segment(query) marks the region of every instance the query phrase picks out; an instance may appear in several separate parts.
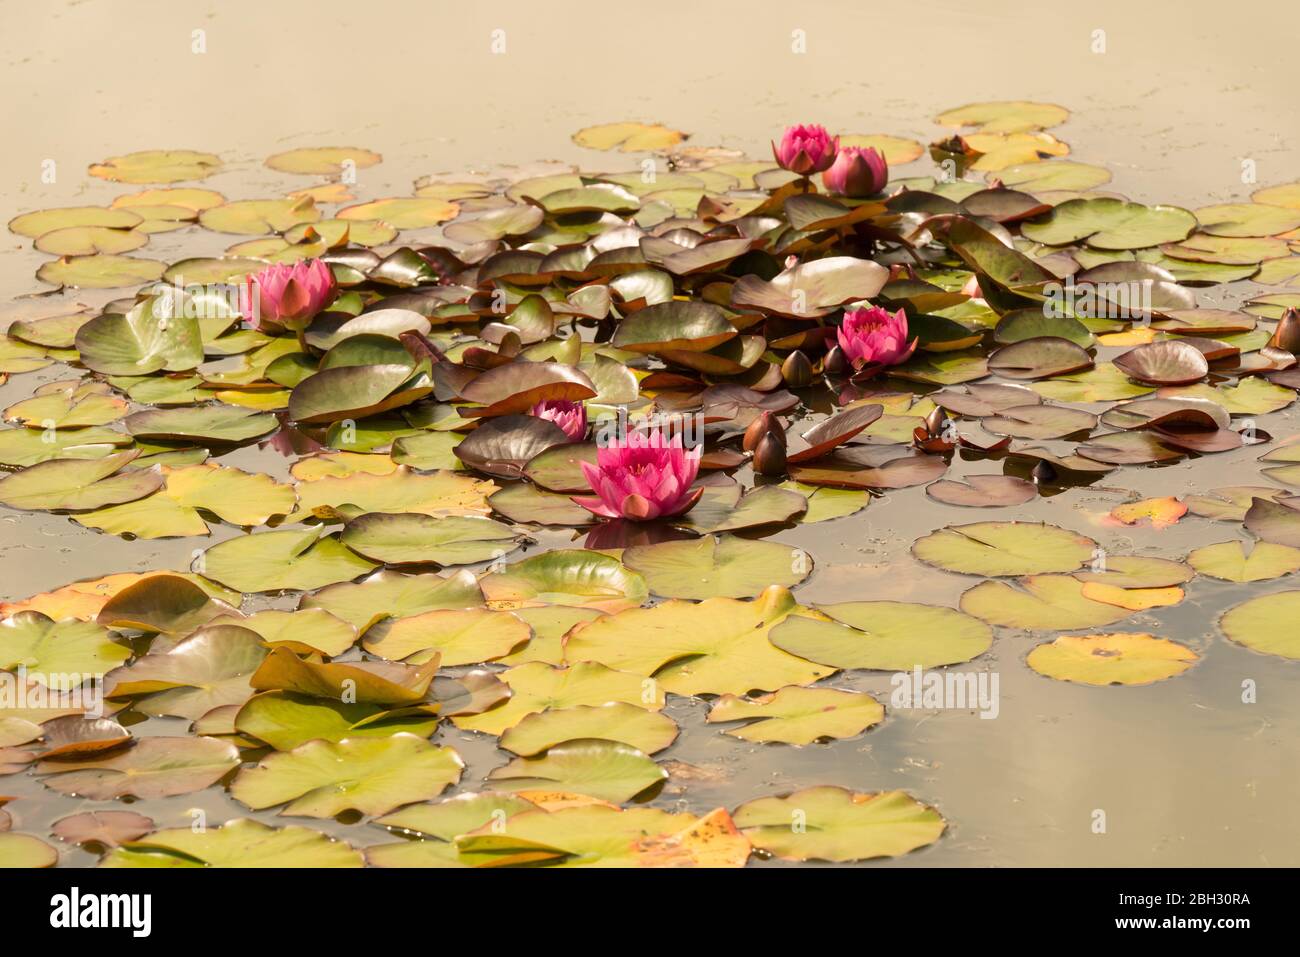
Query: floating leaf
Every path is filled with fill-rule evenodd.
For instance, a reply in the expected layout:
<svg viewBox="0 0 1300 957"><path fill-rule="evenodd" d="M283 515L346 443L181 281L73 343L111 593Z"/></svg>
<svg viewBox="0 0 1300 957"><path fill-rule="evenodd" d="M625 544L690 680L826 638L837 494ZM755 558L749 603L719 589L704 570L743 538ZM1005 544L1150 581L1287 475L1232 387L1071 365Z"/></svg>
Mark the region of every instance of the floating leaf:
<svg viewBox="0 0 1300 957"><path fill-rule="evenodd" d="M677 738L678 728L674 721L661 713L615 700L602 705L590 705L548 710L531 714L503 733L500 742L501 748L526 757L536 755L562 743L580 739L595 739L622 743L649 755L667 747Z"/></svg>
<svg viewBox="0 0 1300 957"><path fill-rule="evenodd" d="M43 868L54 867L58 861L58 851L44 841L31 835L3 832L0 836L0 869L15 868Z"/></svg>
<svg viewBox="0 0 1300 957"><path fill-rule="evenodd" d="M280 427L275 415L223 405L211 405L190 408L154 409L135 413L127 417L124 423L127 429L137 440L231 444L245 443L268 434Z"/></svg>
<svg viewBox="0 0 1300 957"><path fill-rule="evenodd" d="M319 832L299 826L273 828L253 819L236 819L219 826L197 831L190 827L157 831L137 841L130 841L107 856L101 866L110 867L231 867L316 868L361 867L364 863L363 855L344 842L334 840Z"/></svg>
<svg viewBox="0 0 1300 957"><path fill-rule="evenodd" d="M493 608L510 608L540 605L567 605L613 611L641 604L649 594L645 579L609 556L588 550L552 550L512 564L481 579L480 587Z"/></svg>
<svg viewBox="0 0 1300 957"><path fill-rule="evenodd" d="M13 671L22 666L31 679L39 683L50 685L75 675L88 679L105 673L130 657L129 649L111 640L107 630L94 623L71 620L56 622L37 611L22 611L0 620L0 670Z"/></svg>
<svg viewBox="0 0 1300 957"><path fill-rule="evenodd" d="M1023 504L1037 497L1037 488L1032 482L1006 475L970 475L964 481L942 480L927 486L926 493L931 499L952 505L971 507L1004 507Z"/></svg>
<svg viewBox="0 0 1300 957"><path fill-rule="evenodd" d="M356 578L376 567L374 563L357 555L345 546L333 535L321 537L318 528L304 532L293 530L275 531L236 537L217 544L206 550L201 557L205 576L244 592L277 591L293 589L307 590Z"/></svg>
<svg viewBox="0 0 1300 957"><path fill-rule="evenodd" d="M883 720L884 708L869 694L824 688L804 688L792 686L752 700L723 695L715 702L707 717L709 723L756 719L740 727L727 730L728 735L759 743L772 742L805 745L823 738L851 738Z"/></svg>
<svg viewBox="0 0 1300 957"><path fill-rule="evenodd" d="M381 162L383 156L372 151L353 147L316 147L312 148L300 148L274 154L266 159L265 166L281 172L304 174L334 175L346 170L352 171L373 166Z"/></svg>
<svg viewBox="0 0 1300 957"><path fill-rule="evenodd" d="M1220 628L1229 639L1255 651L1295 660L1300 659L1300 635L1293 626L1296 614L1300 609L1300 591L1284 591L1252 598L1228 610L1219 621Z"/></svg>
<svg viewBox="0 0 1300 957"><path fill-rule="evenodd" d="M837 787L813 787L782 797L761 798L744 804L735 811L735 823L756 847L789 861L821 860L841 862L900 856L938 840L947 825L938 812L901 792L856 793ZM791 827L792 819L806 822L802 828Z"/></svg>
<svg viewBox="0 0 1300 957"><path fill-rule="evenodd" d="M1192 551L1186 560L1198 573L1233 582L1248 582L1272 580L1300 570L1300 548L1266 542L1256 543L1253 548L1248 548L1248 543L1240 541L1229 541L1201 547Z"/></svg>
<svg viewBox="0 0 1300 957"><path fill-rule="evenodd" d="M912 553L920 561L954 572L992 576L1010 576L1072 571L1091 559L1097 542L1079 534L1053 525L1015 522L987 522L943 528L920 539L913 545Z"/></svg>
<svg viewBox="0 0 1300 957"><path fill-rule="evenodd" d="M253 694L248 680L268 654L257 633L238 625L207 625L164 653L152 653L113 673L111 686L107 693L111 697L148 695L135 703L136 709L151 715L175 715L196 720L215 708L241 704Z"/></svg>
<svg viewBox="0 0 1300 957"><path fill-rule="evenodd" d="M401 805L434 797L459 780L464 763L452 748L437 747L412 734L400 733L381 738L352 738L341 742L311 741L289 752L280 752L264 758L256 767L242 770L231 785L231 796L257 810L287 803L281 814L328 818L352 809L370 815L384 814Z"/></svg>
<svg viewBox="0 0 1300 957"><path fill-rule="evenodd" d="M89 166L90 175L111 181L138 184L165 184L188 180L202 179L220 170L223 164L216 154L187 150L145 150L110 158L101 163Z"/></svg>
<svg viewBox="0 0 1300 957"><path fill-rule="evenodd" d="M212 592L217 587L196 576L162 573L139 576L121 576L126 580L111 583L115 588L104 590L104 597L100 602L85 609L88 617L97 617L99 624L114 628L130 628L151 632L186 635L221 615L239 615L233 607ZM240 596L230 596L237 605Z"/></svg>
<svg viewBox="0 0 1300 957"><path fill-rule="evenodd" d="M1263 237L1274 236L1300 227L1300 210L1256 202L1206 206L1196 210L1195 214L1202 231L1214 236L1235 237Z"/></svg>
<svg viewBox="0 0 1300 957"><path fill-rule="evenodd" d="M1016 585L995 581L986 581L963 594L960 604L962 611L995 625L1034 631L1050 631L1104 626L1130 615L1130 610L1114 604L1090 599L1084 593L1087 584L1067 575L1034 575L1017 581Z"/></svg>
<svg viewBox="0 0 1300 957"><path fill-rule="evenodd" d="M675 146L686 138L686 134L668 128L662 125L631 122L621 122L584 128L573 135L573 140L577 145L591 149L604 150L618 149L623 152L657 151Z"/></svg>
<svg viewBox="0 0 1300 957"><path fill-rule="evenodd" d="M12 508L43 510L88 510L140 499L158 489L163 483L162 474L149 470L119 471L140 454L133 450L96 459L75 459L48 461L31 466L19 472L0 479L0 502Z"/></svg>
<svg viewBox="0 0 1300 957"><path fill-rule="evenodd" d="M401 618L437 609L450 608L456 609L482 607L485 600L474 576L466 570L444 576L432 574L408 575L386 569L371 575L358 583L341 583L324 588L315 594L303 597L301 608L320 608L351 624L363 635L372 625L388 617Z"/></svg>
<svg viewBox="0 0 1300 957"><path fill-rule="evenodd" d="M983 653L991 644L992 634L986 625L960 612L944 607L890 601L845 602L818 607L816 614L793 614L773 629L770 638L773 645L798 656L838 668L863 668L901 671L966 661Z"/></svg>
<svg viewBox="0 0 1300 957"><path fill-rule="evenodd" d="M83 760L59 759L41 762L36 769L46 787L63 794L76 795L85 799L103 801L130 796L142 799L152 799L192 793L214 784L241 763L234 744L207 737L148 737L140 740L129 749Z"/></svg>
<svg viewBox="0 0 1300 957"><path fill-rule="evenodd" d="M436 563L443 566L475 563L501 557L518 546L518 540L509 527L486 518L462 516L433 516L416 513L368 513L351 521L342 534L340 541L364 557L387 563Z"/></svg>
<svg viewBox="0 0 1300 957"><path fill-rule="evenodd" d="M594 661L616 669L652 677L667 690L681 694L742 694L754 689L771 690L787 684L808 684L830 673L830 669L819 667L774 647L767 637L770 630L798 607L789 591L773 585L754 601L742 602L727 598L710 598L698 604L673 599L648 609L634 609L595 620L569 636L564 649L567 661Z"/></svg>
<svg viewBox="0 0 1300 957"><path fill-rule="evenodd" d="M440 655L442 665L450 666L482 662L503 657L530 639L530 628L524 621L508 613L476 609L438 609L413 616L386 620L368 630L363 644L367 651L382 658L419 664Z"/></svg>
<svg viewBox="0 0 1300 957"><path fill-rule="evenodd" d="M51 829L54 834L65 842L82 845L93 844L111 847L137 839L155 828L154 821L140 814L127 811L90 811L70 815L55 822Z"/></svg>
<svg viewBox="0 0 1300 957"><path fill-rule="evenodd" d="M353 519L365 513L412 513L436 517L475 515L488 512L487 496L497 489L493 483L464 474L446 470L420 474L404 466L383 474L358 473L341 477L327 477L297 483L298 507L285 521L300 521L313 517L325 520ZM486 531L487 526L473 526Z"/></svg>
<svg viewBox="0 0 1300 957"><path fill-rule="evenodd" d="M578 739L556 745L540 756L517 758L488 774L488 782L495 789L511 791L548 790L570 791L617 803L630 800L642 792L667 779L668 773L637 749L626 744L606 740Z"/></svg>
<svg viewBox="0 0 1300 957"><path fill-rule="evenodd" d="M727 535L717 538L707 535L699 539L687 541L671 541L625 549L623 556L624 565L643 575L652 593L663 597L699 599L718 597L740 598L756 596L772 585L794 586L807 577L812 571L812 558L801 549L775 543L754 541Z"/></svg>
<svg viewBox="0 0 1300 957"><path fill-rule="evenodd" d="M1186 210L1171 206L1147 206L1115 198L1070 199L1056 206L1044 219L1024 224L1021 231L1026 238L1049 245L1061 245L1081 241L1096 249L1136 249L1184 240L1196 227L1198 218Z"/></svg>
<svg viewBox="0 0 1300 957"><path fill-rule="evenodd" d="M1036 646L1027 657L1027 664L1038 673L1059 680L1099 686L1115 684L1126 685L1143 685L1179 675L1197 661L1199 656L1189 648L1176 642L1143 633L1116 633L1079 636L1062 636L1049 643Z"/></svg>

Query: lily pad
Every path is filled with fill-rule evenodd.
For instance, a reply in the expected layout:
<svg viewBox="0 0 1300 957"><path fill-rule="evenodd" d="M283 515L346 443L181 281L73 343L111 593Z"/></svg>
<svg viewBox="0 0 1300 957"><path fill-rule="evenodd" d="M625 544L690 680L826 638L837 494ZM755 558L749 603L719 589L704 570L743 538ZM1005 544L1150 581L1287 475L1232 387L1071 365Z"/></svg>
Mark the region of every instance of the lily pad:
<svg viewBox="0 0 1300 957"><path fill-rule="evenodd" d="M913 545L912 553L918 560L952 572L990 576L1010 576L1072 571L1091 559L1097 546L1094 540L1054 525L1016 522L987 522L943 528L920 539Z"/></svg>
<svg viewBox="0 0 1300 957"><path fill-rule="evenodd" d="M1300 591L1284 591L1252 598L1228 610L1220 619L1219 626L1229 639L1252 650L1294 660L1300 659L1300 637L1292 625L1300 608Z"/></svg>
<svg viewBox="0 0 1300 957"><path fill-rule="evenodd" d="M520 757L488 774L488 783L494 789L510 791L560 790L578 793L617 803L627 801L667 779L668 773L639 750L627 744L600 739L580 739L564 742L535 757Z"/></svg>
<svg viewBox="0 0 1300 957"><path fill-rule="evenodd" d="M589 705L547 710L530 714L502 734L499 745L504 749L526 757L536 755L564 742L586 739L620 742L649 755L670 746L677 736L678 728L674 721L661 713L626 703L614 701L601 705Z"/></svg>
<svg viewBox="0 0 1300 957"><path fill-rule="evenodd" d="M73 620L55 621L37 611L23 611L0 620L0 670L12 671L23 667L31 680L48 685L67 676L79 675L86 679L101 676L129 658L131 654L128 648L111 640L109 631L95 623Z"/></svg>
<svg viewBox="0 0 1300 957"><path fill-rule="evenodd" d="M1051 631L1105 626L1128 616L1132 611L1118 605L1088 598L1085 593L1088 584L1067 575L1033 575L1016 581L1015 585L1006 582L986 581L963 594L960 604L962 611L995 625L1032 631Z"/></svg>
<svg viewBox="0 0 1300 957"><path fill-rule="evenodd" d="M128 749L81 760L58 759L40 762L36 769L46 787L63 794L75 795L84 799L103 801L130 796L141 799L152 799L192 793L213 785L241 762L234 744L208 737L145 737Z"/></svg>
<svg viewBox="0 0 1300 957"><path fill-rule="evenodd" d="M206 550L200 558L204 575L243 592L270 592L295 589L308 590L353 579L374 569L376 564L361 557L346 547L333 535L322 537L318 529L308 531L286 530L241 536L224 541Z"/></svg>
<svg viewBox="0 0 1300 957"><path fill-rule="evenodd" d="M503 657L529 640L531 630L526 622L508 613L478 609L437 609L417 615L383 621L368 630L363 645L368 652L386 659L418 664L440 657L442 665L451 666L483 662Z"/></svg>
<svg viewBox="0 0 1300 957"><path fill-rule="evenodd" d="M466 516L433 516L416 513L369 513L356 518L347 525L341 537L343 543L366 558L391 564L434 563L445 566L476 563L500 557L518 547L518 540L509 527L487 518Z"/></svg>
<svg viewBox="0 0 1300 957"><path fill-rule="evenodd" d="M139 184L167 184L181 181L202 179L220 170L223 164L219 157L214 154L190 150L145 150L110 158L99 164L90 165L88 172L93 176L116 182Z"/></svg>
<svg viewBox="0 0 1300 957"><path fill-rule="evenodd" d="M709 723L749 720L748 724L725 731L729 735L758 743L777 742L804 746L823 738L851 738L880 722L884 716L884 708L870 694L825 688L806 688L791 686L752 700L725 695L715 702L707 717Z"/></svg>
<svg viewBox="0 0 1300 957"><path fill-rule="evenodd" d="M1029 667L1041 674L1059 680L1099 686L1112 685L1145 685L1181 674L1200 658L1196 653L1182 644L1143 633L1114 633L1078 636L1062 636L1049 643L1036 646L1027 657Z"/></svg>
<svg viewBox="0 0 1300 957"><path fill-rule="evenodd" d="M1191 552L1186 560L1198 573L1233 582L1250 582L1272 580L1300 570L1300 548L1263 541L1248 549L1248 543L1240 541L1229 541L1201 547Z"/></svg>
<svg viewBox="0 0 1300 957"><path fill-rule="evenodd" d="M1147 206L1115 198L1071 199L1056 206L1044 219L1023 224L1021 231L1026 238L1049 245L1061 245L1082 241L1097 249L1137 249L1180 241L1188 237L1197 226L1197 217L1185 209L1171 206Z"/></svg>
<svg viewBox="0 0 1300 957"><path fill-rule="evenodd" d="M492 607L505 609L542 605L565 605L615 611L640 605L648 596L648 589L644 578L610 556L587 550L558 549L536 555L483 577L479 584Z"/></svg>
<svg viewBox="0 0 1300 957"><path fill-rule="evenodd" d="M753 541L729 535L718 537L707 535L695 540L666 542L629 548L624 551L623 562L629 568L643 575L652 593L661 597L699 599L718 597L741 598L756 596L772 585L790 587L805 579L812 571L812 558L802 549L772 542Z"/></svg>
<svg viewBox="0 0 1300 957"><path fill-rule="evenodd" d="M993 638L988 626L964 613L944 607L892 601L848 602L821 606L812 614L793 614L771 631L771 644L798 656L838 668L904 671L917 667L927 668L970 660L987 650Z"/></svg>
<svg viewBox="0 0 1300 957"><path fill-rule="evenodd" d="M939 813L901 791L858 793L835 787L814 787L782 797L761 798L744 804L735 811L735 823L756 847L791 861L821 860L843 862L900 856L937 841L947 825ZM803 826L792 826L796 820Z"/></svg>
<svg viewBox="0 0 1300 957"><path fill-rule="evenodd" d="M231 785L231 796L257 810L287 803L281 814L328 818L352 809L373 816L383 814L401 805L434 797L459 780L464 764L454 749L434 746L413 734L401 733L381 738L353 738L338 742L313 740L291 751L269 755L255 767L242 770Z"/></svg>
<svg viewBox="0 0 1300 957"><path fill-rule="evenodd" d="M300 607L322 609L351 624L362 634L379 621L389 617L400 618L444 608L458 609L482 607L485 600L473 574L465 570L444 576L432 574L408 575L389 569L374 573L358 583L347 582L329 586L312 595L303 597Z"/></svg>

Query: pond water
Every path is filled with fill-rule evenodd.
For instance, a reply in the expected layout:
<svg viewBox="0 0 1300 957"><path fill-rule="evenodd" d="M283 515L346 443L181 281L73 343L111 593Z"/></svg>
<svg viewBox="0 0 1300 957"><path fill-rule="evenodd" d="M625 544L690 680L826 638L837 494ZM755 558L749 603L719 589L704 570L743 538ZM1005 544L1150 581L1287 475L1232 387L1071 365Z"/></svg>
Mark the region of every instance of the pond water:
<svg viewBox="0 0 1300 957"><path fill-rule="evenodd" d="M634 168L631 158L579 149L569 136L590 124L642 118L692 132L692 144L729 146L761 159L784 124L804 120L844 131L884 132L931 142L943 132L930 118L961 103L1006 98L1059 102L1074 112L1054 133L1072 146L1072 158L1112 169L1111 189L1138 201L1196 206L1249 199L1242 161L1253 160L1260 186L1293 180L1300 171L1300 133L1294 108L1295 5L1278 0L1227 18L1217 3L1048 5L934 1L915 8L828 2L746 4L743 17L721 5L693 3L504 5L171 3L128 18L120 5L86 0L56 5L5 3L0 55L9 143L0 158L0 204L6 215L56 206L102 204L133 188L85 176L88 164L137 149L188 148L219 152L228 167L201 184L235 199L274 195L320 181L266 170L263 156L298 146L353 144L383 153L383 164L358 172L357 196L409 195L411 183L426 173L497 172L547 159L581 163L584 169ZM1047 636L999 627L992 649L960 669L998 675L1001 707L992 721L971 710L890 710L884 722L861 736L798 748L741 742L704 723L707 701L673 697L667 711L683 728L675 745L655 756L673 775L650 805L699 812L826 783L866 792L899 788L940 810L950 826L942 839L922 851L870 866L1129 865L1300 866L1299 664L1226 642L1215 626L1220 613L1251 596L1288 589L1288 578L1243 586L1197 575L1180 605L1137 613L1110 629L1173 637L1202 656L1185 675L1146 686L1097 688L1046 679L1025 666L1025 654ZM914 540L946 524L1015 518L1055 523L1093 538L1109 553L1178 558L1207 543L1252 538L1239 524L1189 516L1169 529L1117 526L1104 516L1127 500L1270 483L1259 476L1258 446L1156 467L1133 466L1013 509L966 509L929 500L921 486L888 492L857 514L768 536L809 550L817 568L795 591L803 605L882 598L952 606L977 579L921 565L908 554ZM80 527L63 515L0 510L0 600L11 600L114 572L185 568L196 550L242 532L216 523L211 537L129 541ZM382 828L253 813L216 787L190 795L132 804L163 827L188 826L193 807L217 821L239 816L311 825L360 846L392 839ZM113 805L57 795L25 773L0 779L16 831L41 835L61 816ZM9 233L0 253L0 301L43 289L32 274L48 258ZM471 790L508 757L491 738L443 726L436 741L457 747L469 767L458 789ZM193 228L154 236L143 254L166 261L221 252L234 238ZM60 365L11 377L0 393L3 408L69 372ZM289 462L253 445L218 461L283 478ZM857 671L830 678L829 687L872 692L889 707L890 675ZM1201 292L1200 305L1233 308L1264 287L1242 281ZM1298 434L1296 407L1256 419L1280 443ZM186 735L189 721L151 717L136 732ZM990 471L987 461L957 456L946 478ZM518 557L567 543L571 533L550 530ZM95 307L125 293L113 290L63 293ZM91 853L61 845L62 864L93 865ZM922 176L933 168L928 156L894 173ZM506 53L490 52L494 29L505 30ZM806 31L807 53L791 52L794 30ZM58 164L55 183L41 182L44 160ZM193 31L202 29L207 52L192 53ZM1242 703L1245 681L1257 685L1258 701ZM434 234L402 233L411 245ZM1101 347L1099 362L1125 350ZM1107 52L1091 51L1102 29ZM271 603L254 595L245 610Z"/></svg>

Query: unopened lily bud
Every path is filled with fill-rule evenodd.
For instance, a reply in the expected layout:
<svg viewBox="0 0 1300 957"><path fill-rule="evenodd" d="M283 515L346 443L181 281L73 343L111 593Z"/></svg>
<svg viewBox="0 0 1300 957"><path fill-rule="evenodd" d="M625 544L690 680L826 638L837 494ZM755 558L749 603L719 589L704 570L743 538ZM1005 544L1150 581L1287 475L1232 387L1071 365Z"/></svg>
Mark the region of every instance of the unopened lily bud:
<svg viewBox="0 0 1300 957"><path fill-rule="evenodd" d="M1294 354L1300 353L1300 309L1288 308L1280 319L1268 343L1269 346Z"/></svg>
<svg viewBox="0 0 1300 957"><path fill-rule="evenodd" d="M754 451L753 466L755 473L766 476L775 476L783 474L786 470L787 459L784 439L779 440L771 432L763 435Z"/></svg>
<svg viewBox="0 0 1300 957"><path fill-rule="evenodd" d="M774 423L774 415L769 411L763 411L752 421L745 431L742 441L742 448L746 451L754 451L763 435L771 431Z"/></svg>
<svg viewBox="0 0 1300 957"><path fill-rule="evenodd" d="M839 346L835 345L830 348L825 357L823 366L825 371L829 374L835 375L842 374L845 370L847 363L843 352Z"/></svg>
<svg viewBox="0 0 1300 957"><path fill-rule="evenodd" d="M806 354L799 350L794 350L786 359L782 365L782 376L786 385L792 388L804 388L812 382L813 376L813 366Z"/></svg>

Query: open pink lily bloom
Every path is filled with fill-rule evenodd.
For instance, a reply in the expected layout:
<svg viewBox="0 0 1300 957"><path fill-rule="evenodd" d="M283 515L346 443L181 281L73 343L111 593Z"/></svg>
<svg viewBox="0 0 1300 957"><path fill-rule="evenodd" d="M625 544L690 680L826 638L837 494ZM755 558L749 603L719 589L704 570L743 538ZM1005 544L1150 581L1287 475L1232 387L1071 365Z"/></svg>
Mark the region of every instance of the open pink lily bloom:
<svg viewBox="0 0 1300 957"><path fill-rule="evenodd" d="M868 308L849 310L845 315L837 331L838 344L844 355L855 368L860 370L868 366L893 366L906 361L913 353L917 345L917 338L908 343L908 324L906 314L901 308L893 315L877 305Z"/></svg>
<svg viewBox="0 0 1300 957"><path fill-rule="evenodd" d="M562 429L571 442L579 442L585 438L587 429L587 415L585 405L581 402L559 399L540 401L531 408L529 415L551 421Z"/></svg>
<svg viewBox="0 0 1300 957"><path fill-rule="evenodd" d="M855 198L875 195L884 189L888 181L888 164L882 152L870 147L841 147L833 163L822 175L823 182L828 189L837 194Z"/></svg>
<svg viewBox="0 0 1300 957"><path fill-rule="evenodd" d="M827 170L836 158L839 140L837 136L832 139L823 126L812 124L800 124L786 129L779 144L772 144L774 158L782 168L803 176Z"/></svg>
<svg viewBox="0 0 1300 957"><path fill-rule="evenodd" d="M263 331L275 331L283 327L299 332L336 297L337 285L329 266L319 259L310 259L290 265L272 265L248 277L244 302L244 315L247 320Z"/></svg>
<svg viewBox="0 0 1300 957"><path fill-rule="evenodd" d="M690 489L698 473L702 447L684 449L680 435L668 440L659 430L651 433L630 433L621 443L597 449L597 464L580 462L584 476L595 493L595 497L573 497L572 501L596 515L613 519L647 520L681 515L694 506L703 493L703 488Z"/></svg>

